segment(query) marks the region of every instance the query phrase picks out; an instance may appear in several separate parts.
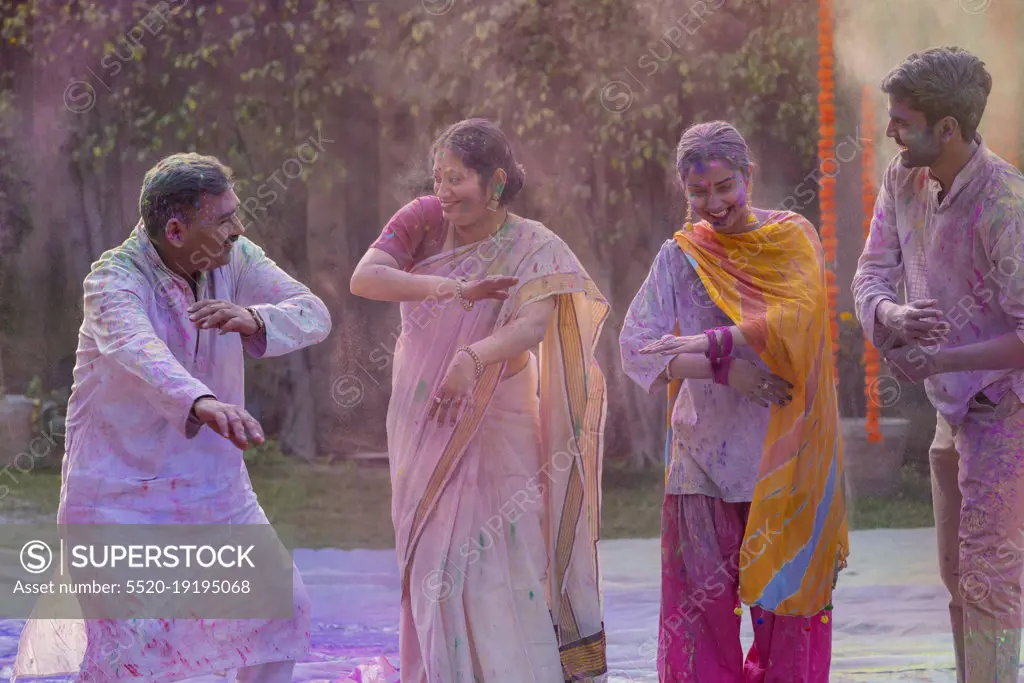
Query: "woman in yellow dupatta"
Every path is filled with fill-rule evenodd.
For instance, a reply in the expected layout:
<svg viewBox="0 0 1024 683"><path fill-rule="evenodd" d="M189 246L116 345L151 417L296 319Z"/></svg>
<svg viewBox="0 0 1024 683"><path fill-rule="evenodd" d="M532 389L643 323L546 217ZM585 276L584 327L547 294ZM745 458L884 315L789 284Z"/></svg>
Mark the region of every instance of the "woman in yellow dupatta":
<svg viewBox="0 0 1024 683"><path fill-rule="evenodd" d="M692 211L685 226L662 249L647 281L631 306L621 337L624 368L638 382L653 390L657 379L670 380L670 457L663 525L663 597L658 668L664 681L785 681L793 683L827 681L831 648L830 604L837 571L845 562L848 548L840 437L822 248L812 224L794 212L759 210L748 203L752 166L747 145L738 131L724 121L694 125L683 134L678 148L678 168ZM744 665L739 644L740 602L750 605L756 639Z"/></svg>
<svg viewBox="0 0 1024 683"><path fill-rule="evenodd" d="M418 198L396 213L357 267L351 283L353 294L377 300L401 302L402 332L396 346L392 392L387 421L393 499L392 506L402 584L400 672L403 683L602 681L607 671L597 555L605 398L604 379L593 354L609 307L570 249L544 225L509 213L506 207L525 180L500 129L478 118L453 125L433 145L435 196Z"/></svg>

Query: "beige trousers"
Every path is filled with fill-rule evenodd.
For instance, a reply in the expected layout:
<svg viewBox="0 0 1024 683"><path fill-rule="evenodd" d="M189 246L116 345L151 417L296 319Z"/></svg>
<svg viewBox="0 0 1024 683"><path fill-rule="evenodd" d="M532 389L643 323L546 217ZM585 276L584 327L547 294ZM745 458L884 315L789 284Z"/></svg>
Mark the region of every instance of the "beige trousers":
<svg viewBox="0 0 1024 683"><path fill-rule="evenodd" d="M931 481L941 577L951 596L950 611L959 683L1017 683L1020 657L1021 629L1021 577L1024 566L1024 411L1017 397L1011 393L997 406L983 400L973 400L964 423L952 427L938 415L936 433L930 449Z"/></svg>

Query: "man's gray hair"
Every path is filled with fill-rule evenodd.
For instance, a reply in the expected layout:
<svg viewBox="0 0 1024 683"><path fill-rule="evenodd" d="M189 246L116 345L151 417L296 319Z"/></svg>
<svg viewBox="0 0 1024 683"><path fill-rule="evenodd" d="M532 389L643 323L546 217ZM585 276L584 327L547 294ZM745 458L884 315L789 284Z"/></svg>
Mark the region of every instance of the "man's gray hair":
<svg viewBox="0 0 1024 683"><path fill-rule="evenodd" d="M187 223L193 220L204 194L219 196L232 188L232 171L215 157L191 153L179 153L164 158L148 171L145 176L139 202L139 212L150 238L159 239L168 221L175 217Z"/></svg>

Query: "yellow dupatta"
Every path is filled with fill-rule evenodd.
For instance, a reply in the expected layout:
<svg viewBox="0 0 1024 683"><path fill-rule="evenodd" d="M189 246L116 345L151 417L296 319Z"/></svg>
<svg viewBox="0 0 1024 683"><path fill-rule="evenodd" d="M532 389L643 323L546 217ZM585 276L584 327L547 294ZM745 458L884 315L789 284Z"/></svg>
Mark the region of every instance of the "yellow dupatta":
<svg viewBox="0 0 1024 683"><path fill-rule="evenodd" d="M745 339L772 372L794 384L793 401L784 407L772 405L767 435L739 562L741 600L781 615L812 616L829 605L838 568L844 567L849 548L843 478L843 460L825 284L825 266L820 241L812 225L798 214L777 211L762 227L739 234L719 234L703 223L688 224L673 236L695 269L712 300L740 329Z"/></svg>

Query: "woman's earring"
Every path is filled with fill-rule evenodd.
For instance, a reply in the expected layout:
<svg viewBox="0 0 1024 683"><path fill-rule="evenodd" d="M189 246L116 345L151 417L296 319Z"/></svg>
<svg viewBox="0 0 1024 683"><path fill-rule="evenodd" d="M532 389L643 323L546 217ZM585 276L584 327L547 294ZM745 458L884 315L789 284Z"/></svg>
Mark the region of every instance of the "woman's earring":
<svg viewBox="0 0 1024 683"><path fill-rule="evenodd" d="M692 205L688 205L687 210L686 221L691 224L694 222L693 219L693 212Z"/></svg>
<svg viewBox="0 0 1024 683"><path fill-rule="evenodd" d="M503 183L499 183L496 188L494 193L488 202L487 209L492 212L497 212L502 192L504 187Z"/></svg>

